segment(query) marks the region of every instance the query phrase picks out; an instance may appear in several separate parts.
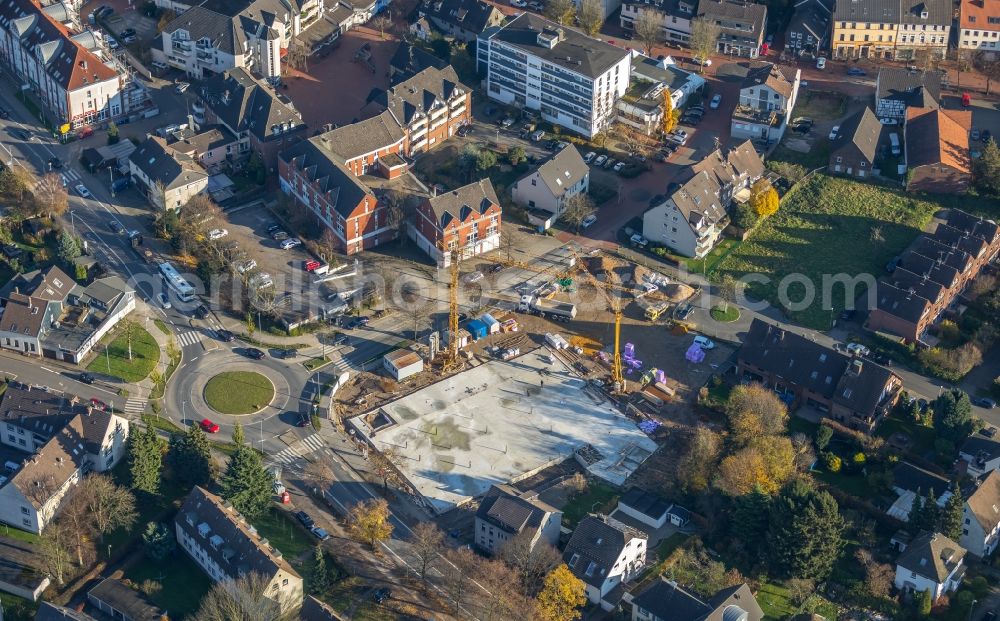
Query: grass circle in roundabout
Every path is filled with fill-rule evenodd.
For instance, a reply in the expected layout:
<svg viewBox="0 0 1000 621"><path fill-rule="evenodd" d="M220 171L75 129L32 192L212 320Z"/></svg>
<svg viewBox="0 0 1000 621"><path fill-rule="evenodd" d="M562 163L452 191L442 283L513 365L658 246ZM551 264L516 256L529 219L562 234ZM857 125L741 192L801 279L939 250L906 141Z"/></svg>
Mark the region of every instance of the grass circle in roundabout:
<svg viewBox="0 0 1000 621"><path fill-rule="evenodd" d="M231 371L220 373L212 377L207 383L204 389L203 394L206 403L214 410L222 414L235 415L242 415L254 413L266 407L274 397L275 391L272 383L267 377L257 372L243 371Z"/></svg>
<svg viewBox="0 0 1000 621"><path fill-rule="evenodd" d="M736 321L740 316L740 310L734 305L731 304L727 305L717 305L710 310L710 316L716 321L726 323Z"/></svg>

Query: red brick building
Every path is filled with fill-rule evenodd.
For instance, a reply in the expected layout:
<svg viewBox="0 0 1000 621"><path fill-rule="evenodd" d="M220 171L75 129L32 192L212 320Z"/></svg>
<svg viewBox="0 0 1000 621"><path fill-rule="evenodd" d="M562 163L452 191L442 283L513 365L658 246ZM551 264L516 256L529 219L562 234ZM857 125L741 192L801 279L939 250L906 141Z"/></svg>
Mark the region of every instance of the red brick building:
<svg viewBox="0 0 1000 621"><path fill-rule="evenodd" d="M338 242L338 250L346 254L354 254L396 238L397 228L389 223L389 209L378 201L373 193L346 168L337 154L330 151L322 136L317 136L282 153L278 162L280 185L283 192L310 209L319 220L333 232Z"/></svg>
<svg viewBox="0 0 1000 621"><path fill-rule="evenodd" d="M461 250L463 258L474 256L497 249L500 244L500 238L502 210L490 179L483 179L452 191L424 199L417 208L411 233L420 248L433 258L442 268L450 265L450 254L441 252L442 244L450 251Z"/></svg>
<svg viewBox="0 0 1000 621"><path fill-rule="evenodd" d="M869 330L884 332L903 338L907 343L926 343L927 329L938 321L987 264L994 260L1000 252L1000 231L996 223L952 209L945 224L940 224L933 234L922 234L903 255L891 275L881 278L878 284L875 307L870 310L866 325Z"/></svg>
<svg viewBox="0 0 1000 621"><path fill-rule="evenodd" d="M405 156L412 156L427 151L451 137L459 127L471 122L471 90L460 82L454 69L449 65L442 69L428 67L396 83L387 90L379 93L372 102L379 108L391 115L406 135Z"/></svg>
<svg viewBox="0 0 1000 621"><path fill-rule="evenodd" d="M907 121L905 127L906 162L908 167L907 188L911 190L940 193L961 194L966 192L972 179L972 170L969 139L969 132L971 128L971 112L911 107L907 109Z"/></svg>
<svg viewBox="0 0 1000 621"><path fill-rule="evenodd" d="M355 176L380 174L386 177L392 178L405 172L406 166L399 156L406 153L406 134L387 110L374 117L329 131L315 138L322 146L325 152L329 153Z"/></svg>

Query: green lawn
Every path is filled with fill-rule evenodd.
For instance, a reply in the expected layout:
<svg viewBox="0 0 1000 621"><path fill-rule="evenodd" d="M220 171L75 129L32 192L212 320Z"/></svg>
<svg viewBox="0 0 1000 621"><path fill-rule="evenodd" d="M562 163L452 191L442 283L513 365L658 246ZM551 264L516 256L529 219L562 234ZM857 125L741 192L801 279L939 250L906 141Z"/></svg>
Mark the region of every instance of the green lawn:
<svg viewBox="0 0 1000 621"><path fill-rule="evenodd" d="M690 535L679 532L675 532L669 537L661 542L657 548L657 557L661 563L664 561L678 548L688 541Z"/></svg>
<svg viewBox="0 0 1000 621"><path fill-rule="evenodd" d="M761 608L764 613L764 620L776 620L788 618L795 613L796 608L789 599L789 592L787 588L774 584L762 584L756 595L756 599Z"/></svg>
<svg viewBox="0 0 1000 621"><path fill-rule="evenodd" d="M0 533L1 534L6 537L30 544L37 544L39 540L39 536L35 534L12 527L5 524L1 526L3 529Z"/></svg>
<svg viewBox="0 0 1000 621"><path fill-rule="evenodd" d="M871 499L874 495L873 491L862 473L850 474L843 472L833 473L822 469L818 469L813 473L816 479L841 490L853 496L864 499Z"/></svg>
<svg viewBox="0 0 1000 621"><path fill-rule="evenodd" d="M167 325L163 320L159 319L154 319L154 325L165 335L169 336L172 334Z"/></svg>
<svg viewBox="0 0 1000 621"><path fill-rule="evenodd" d="M374 602L369 592L374 588L355 576L351 576L335 583L324 593L318 597L328 604L345 617L358 621L392 621L398 617L391 610ZM353 612L349 617L345 614L353 608Z"/></svg>
<svg viewBox="0 0 1000 621"><path fill-rule="evenodd" d="M209 380L204 389L204 397L207 404L219 413L234 415L250 414L258 411L269 404L274 396L274 387L270 380L260 373L243 371L231 371L217 374Z"/></svg>
<svg viewBox="0 0 1000 621"><path fill-rule="evenodd" d="M253 527L275 547L282 552L283 556L290 561L297 558L305 552L314 549L318 540L304 530L289 513L274 507L267 514L252 520Z"/></svg>
<svg viewBox="0 0 1000 621"><path fill-rule="evenodd" d="M144 557L128 569L125 574L133 583L140 584L146 580L158 581L162 588L149 597L155 604L166 611L172 619L180 619L192 615L197 609L202 598L211 589L211 580L184 552L178 549L173 557L164 562L157 562Z"/></svg>
<svg viewBox="0 0 1000 621"><path fill-rule="evenodd" d="M32 621L35 617L39 605L26 599L7 593L0 593L0 607L2 607L4 621Z"/></svg>
<svg viewBox="0 0 1000 621"><path fill-rule="evenodd" d="M815 437L816 431L820 425L795 415L790 415L788 423L788 428L789 434L799 433L803 433L811 439Z"/></svg>
<svg viewBox="0 0 1000 621"><path fill-rule="evenodd" d="M601 511L605 507L610 506L618 497L616 490L608 484L596 480L590 482L586 490L573 496L563 508L563 524L571 528L575 527L578 522L589 513Z"/></svg>
<svg viewBox="0 0 1000 621"><path fill-rule="evenodd" d="M725 238L720 240L708 255L701 259L689 258L680 258L691 273L706 274L711 274L717 267L720 261L726 257L738 247L740 242L731 238Z"/></svg>
<svg viewBox="0 0 1000 621"><path fill-rule="evenodd" d="M305 368L309 371L314 371L327 365L332 361L329 357L317 357L315 358L310 358L302 363Z"/></svg>
<svg viewBox="0 0 1000 621"><path fill-rule="evenodd" d="M105 341L106 347L97 348L97 355L88 366L87 370L96 373L105 374L119 379L127 383L136 383L146 378L158 362L160 351L155 339L143 327L135 326L131 346L132 357L129 359L129 351L128 340L122 330L116 330L113 334L113 339L109 344Z"/></svg>
<svg viewBox="0 0 1000 621"><path fill-rule="evenodd" d="M839 118L844 114L846 107L846 97L839 93L835 93L819 91L801 91L792 114L792 118L803 116L809 117L815 120L834 120Z"/></svg>
<svg viewBox="0 0 1000 621"><path fill-rule="evenodd" d="M751 297L766 300L786 311L792 320L810 328L826 330L844 307L847 297L844 284L837 284L836 276L877 279L883 272L886 263L910 244L940 205L915 198L897 190L826 175L815 175L785 197L778 213L762 223L752 235L719 263L711 276L715 281L728 274L738 279L748 275L755 275L745 289ZM810 301L809 290L800 278L810 283L813 294ZM854 295L860 295L864 290L863 283L855 289ZM824 303L822 291L830 290L829 299ZM785 280L789 275L798 275L795 279ZM789 306L782 304L781 292Z"/></svg>
<svg viewBox="0 0 1000 621"><path fill-rule="evenodd" d="M876 435L887 440L895 433L902 433L909 437L910 441L909 451L921 455L933 450L936 437L934 429L920 424L912 420L904 420L893 415L885 418L875 431Z"/></svg>
<svg viewBox="0 0 1000 621"><path fill-rule="evenodd" d="M726 323L736 321L740 316L740 312L737 306L731 304L726 306L718 305L712 308L709 315L716 321Z"/></svg>

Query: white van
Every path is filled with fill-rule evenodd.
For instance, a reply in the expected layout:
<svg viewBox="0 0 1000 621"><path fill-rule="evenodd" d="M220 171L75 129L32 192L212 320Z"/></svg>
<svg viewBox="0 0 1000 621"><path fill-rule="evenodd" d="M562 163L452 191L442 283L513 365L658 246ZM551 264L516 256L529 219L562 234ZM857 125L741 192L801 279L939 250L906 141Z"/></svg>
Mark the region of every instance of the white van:
<svg viewBox="0 0 1000 621"><path fill-rule="evenodd" d="M892 132L889 136L891 147L891 153L897 156L901 154L900 142L898 134L896 132Z"/></svg>

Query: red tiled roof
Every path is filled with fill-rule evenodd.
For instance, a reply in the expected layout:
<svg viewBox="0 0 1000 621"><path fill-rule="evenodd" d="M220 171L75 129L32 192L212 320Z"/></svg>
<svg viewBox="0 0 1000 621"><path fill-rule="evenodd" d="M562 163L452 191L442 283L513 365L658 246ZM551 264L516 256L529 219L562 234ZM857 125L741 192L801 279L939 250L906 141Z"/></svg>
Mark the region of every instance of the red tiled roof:
<svg viewBox="0 0 1000 621"><path fill-rule="evenodd" d="M968 132L950 116L939 109L915 108L907 108L906 138L909 166L913 168L924 165L941 163L961 172L971 173Z"/></svg>

